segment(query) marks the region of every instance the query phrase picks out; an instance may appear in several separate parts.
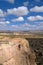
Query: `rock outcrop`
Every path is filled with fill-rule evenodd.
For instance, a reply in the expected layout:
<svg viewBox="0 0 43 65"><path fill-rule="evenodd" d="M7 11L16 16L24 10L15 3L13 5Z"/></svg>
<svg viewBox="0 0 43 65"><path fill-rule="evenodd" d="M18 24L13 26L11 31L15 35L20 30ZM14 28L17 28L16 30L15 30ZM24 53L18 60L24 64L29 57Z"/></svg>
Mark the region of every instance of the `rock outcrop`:
<svg viewBox="0 0 43 65"><path fill-rule="evenodd" d="M29 44L30 43L26 40L22 38L13 38L15 39L11 39L8 44L1 44L0 47L0 64L7 65L37 65L35 61L36 57L34 51L33 54L30 48Z"/></svg>

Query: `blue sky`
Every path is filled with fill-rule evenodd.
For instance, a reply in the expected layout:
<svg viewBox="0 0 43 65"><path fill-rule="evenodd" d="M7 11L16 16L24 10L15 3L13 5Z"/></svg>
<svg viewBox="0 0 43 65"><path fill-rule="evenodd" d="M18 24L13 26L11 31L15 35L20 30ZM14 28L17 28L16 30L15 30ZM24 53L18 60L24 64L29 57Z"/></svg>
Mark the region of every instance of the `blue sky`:
<svg viewBox="0 0 43 65"><path fill-rule="evenodd" d="M43 30L43 0L0 0L0 30L12 30L16 31L21 30Z"/></svg>

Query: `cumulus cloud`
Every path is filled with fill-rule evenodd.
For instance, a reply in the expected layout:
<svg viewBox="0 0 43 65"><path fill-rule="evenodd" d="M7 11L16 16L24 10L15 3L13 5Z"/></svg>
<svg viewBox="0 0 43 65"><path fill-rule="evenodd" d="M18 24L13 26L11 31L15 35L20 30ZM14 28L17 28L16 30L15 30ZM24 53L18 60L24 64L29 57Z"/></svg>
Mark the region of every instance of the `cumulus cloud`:
<svg viewBox="0 0 43 65"><path fill-rule="evenodd" d="M7 10L8 15L9 14L20 16L24 16L28 14L29 12L27 7L23 6L20 7L11 9L10 9Z"/></svg>
<svg viewBox="0 0 43 65"><path fill-rule="evenodd" d="M22 31L23 30L39 30L43 29L43 25L42 24L43 22L41 22L37 25L33 24L34 25L27 23L26 23L19 25L12 25L11 28L13 28L13 29Z"/></svg>
<svg viewBox="0 0 43 65"><path fill-rule="evenodd" d="M41 22L37 25L39 26L43 26L43 22Z"/></svg>
<svg viewBox="0 0 43 65"><path fill-rule="evenodd" d="M11 25L11 29L12 28L18 29L18 25Z"/></svg>
<svg viewBox="0 0 43 65"><path fill-rule="evenodd" d="M29 29L31 25L29 23L25 23L23 24L15 25L11 25L11 29L12 27L13 29L22 31L23 30L29 30Z"/></svg>
<svg viewBox="0 0 43 65"><path fill-rule="evenodd" d="M1 17L0 16L0 21L5 21L5 18Z"/></svg>
<svg viewBox="0 0 43 65"><path fill-rule="evenodd" d="M10 3L14 3L15 0L4 0Z"/></svg>
<svg viewBox="0 0 43 65"><path fill-rule="evenodd" d="M32 21L43 20L43 17L38 15L37 16L33 16L27 17L28 22L29 21Z"/></svg>
<svg viewBox="0 0 43 65"><path fill-rule="evenodd" d="M28 6L29 4L29 2L27 1L23 3L24 6Z"/></svg>
<svg viewBox="0 0 43 65"><path fill-rule="evenodd" d="M43 6L36 6L32 8L29 10L32 12L43 12Z"/></svg>
<svg viewBox="0 0 43 65"><path fill-rule="evenodd" d="M5 12L1 9L0 10L0 17L4 17L5 16Z"/></svg>
<svg viewBox="0 0 43 65"><path fill-rule="evenodd" d="M28 23L23 23L25 24L14 25L10 26L14 29L17 30L25 30L29 29L30 24Z"/></svg>
<svg viewBox="0 0 43 65"><path fill-rule="evenodd" d="M11 20L14 22L19 22L24 21L24 18L22 17L18 17L18 18Z"/></svg>
<svg viewBox="0 0 43 65"><path fill-rule="evenodd" d="M1 20L0 25L5 25L11 23L8 21L2 22Z"/></svg>
<svg viewBox="0 0 43 65"><path fill-rule="evenodd" d="M35 0L35 2L40 2L42 0Z"/></svg>
<svg viewBox="0 0 43 65"><path fill-rule="evenodd" d="M30 27L31 25L27 23L25 23L21 26L24 27Z"/></svg>

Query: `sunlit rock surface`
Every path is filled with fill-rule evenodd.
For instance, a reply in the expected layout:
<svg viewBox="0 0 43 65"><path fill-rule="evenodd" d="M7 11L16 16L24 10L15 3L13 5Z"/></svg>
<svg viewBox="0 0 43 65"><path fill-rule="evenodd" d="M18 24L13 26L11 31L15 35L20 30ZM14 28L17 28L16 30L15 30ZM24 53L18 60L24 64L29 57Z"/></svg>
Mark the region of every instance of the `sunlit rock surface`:
<svg viewBox="0 0 43 65"><path fill-rule="evenodd" d="M15 39L11 39L8 44L1 44L0 47L0 64L5 65L36 65L35 61L36 57L34 53L32 53L29 46L29 42L27 40L20 38L13 38Z"/></svg>

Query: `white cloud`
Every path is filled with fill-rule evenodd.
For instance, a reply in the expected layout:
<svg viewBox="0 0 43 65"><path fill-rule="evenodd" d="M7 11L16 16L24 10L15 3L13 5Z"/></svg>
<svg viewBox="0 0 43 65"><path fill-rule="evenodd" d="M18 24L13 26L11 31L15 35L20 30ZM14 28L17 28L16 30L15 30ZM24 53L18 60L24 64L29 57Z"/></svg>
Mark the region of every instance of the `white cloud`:
<svg viewBox="0 0 43 65"><path fill-rule="evenodd" d="M24 18L23 17L19 17L17 18L12 20L13 22L17 22L24 21Z"/></svg>
<svg viewBox="0 0 43 65"><path fill-rule="evenodd" d="M36 6L32 8L29 10L32 12L43 12L43 6Z"/></svg>
<svg viewBox="0 0 43 65"><path fill-rule="evenodd" d="M39 26L43 26L43 22L41 22L37 25Z"/></svg>
<svg viewBox="0 0 43 65"><path fill-rule="evenodd" d="M9 24L11 22L7 21L6 20L6 24Z"/></svg>
<svg viewBox="0 0 43 65"><path fill-rule="evenodd" d="M37 25L33 24L33 25L28 23L24 23L24 24L17 25L13 25L10 27L16 30L16 31L21 30L19 31L26 30L39 30L43 29L43 26L40 22L39 24L41 25Z"/></svg>
<svg viewBox="0 0 43 65"><path fill-rule="evenodd" d="M24 27L30 27L31 25L27 23L25 23L21 26Z"/></svg>
<svg viewBox="0 0 43 65"><path fill-rule="evenodd" d="M37 26L38 30L43 30L43 21L41 22L39 22Z"/></svg>
<svg viewBox="0 0 43 65"><path fill-rule="evenodd" d="M20 16L24 16L28 14L29 12L27 7L23 6L20 7L11 9L10 9L7 10L8 15L9 14Z"/></svg>
<svg viewBox="0 0 43 65"><path fill-rule="evenodd" d="M28 6L29 4L29 2L27 1L23 3L24 6Z"/></svg>
<svg viewBox="0 0 43 65"><path fill-rule="evenodd" d="M16 30L25 30L29 29L30 24L26 23L18 25L12 25L11 27Z"/></svg>
<svg viewBox="0 0 43 65"><path fill-rule="evenodd" d="M0 10L0 17L4 17L5 15L5 14L1 8Z"/></svg>
<svg viewBox="0 0 43 65"><path fill-rule="evenodd" d="M40 2L42 0L35 0L35 2Z"/></svg>
<svg viewBox="0 0 43 65"><path fill-rule="evenodd" d="M32 21L43 20L43 17L38 15L37 16L33 16L27 17L28 22L29 21Z"/></svg>
<svg viewBox="0 0 43 65"><path fill-rule="evenodd" d="M17 25L11 25L11 27L15 27Z"/></svg>
<svg viewBox="0 0 43 65"><path fill-rule="evenodd" d="M18 25L11 25L11 28L13 28L17 29L18 27Z"/></svg>
<svg viewBox="0 0 43 65"><path fill-rule="evenodd" d="M4 21L6 22L0 22L0 25L5 25L11 23L8 21Z"/></svg>
<svg viewBox="0 0 43 65"><path fill-rule="evenodd" d="M14 3L15 0L4 0L10 3Z"/></svg>
<svg viewBox="0 0 43 65"><path fill-rule="evenodd" d="M1 17L0 20L1 21L5 21L5 18Z"/></svg>

